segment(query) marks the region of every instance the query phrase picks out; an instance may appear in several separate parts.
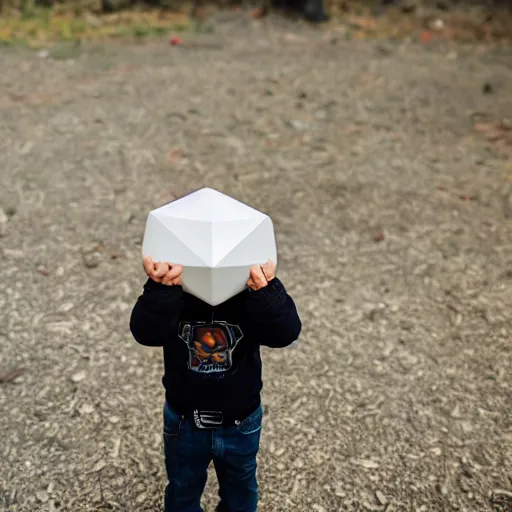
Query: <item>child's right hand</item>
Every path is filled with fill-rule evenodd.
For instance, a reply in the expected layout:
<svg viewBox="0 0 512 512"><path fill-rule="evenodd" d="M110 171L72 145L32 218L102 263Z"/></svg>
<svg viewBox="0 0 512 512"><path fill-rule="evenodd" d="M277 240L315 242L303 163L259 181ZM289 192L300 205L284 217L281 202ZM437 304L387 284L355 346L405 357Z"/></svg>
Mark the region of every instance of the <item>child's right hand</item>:
<svg viewBox="0 0 512 512"><path fill-rule="evenodd" d="M184 268L180 265L176 265L165 262L154 262L150 256L144 257L144 268L149 278L156 282L169 286L173 286L182 285L181 276Z"/></svg>

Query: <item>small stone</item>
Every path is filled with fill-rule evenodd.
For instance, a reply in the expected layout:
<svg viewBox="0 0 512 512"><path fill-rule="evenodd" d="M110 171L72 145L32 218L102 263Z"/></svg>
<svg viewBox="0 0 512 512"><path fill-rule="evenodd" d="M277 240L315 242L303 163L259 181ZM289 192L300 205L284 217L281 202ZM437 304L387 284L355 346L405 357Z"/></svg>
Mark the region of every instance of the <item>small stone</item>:
<svg viewBox="0 0 512 512"><path fill-rule="evenodd" d="M387 498L386 497L382 492L377 490L375 493L376 498L380 505L385 506L388 502Z"/></svg>
<svg viewBox="0 0 512 512"><path fill-rule="evenodd" d="M113 424L115 424L119 423L120 419L118 416L110 416L108 419L109 422Z"/></svg>
<svg viewBox="0 0 512 512"><path fill-rule="evenodd" d="M90 404L86 404L88 403L84 404L80 407L80 412L83 414L91 414L93 411L94 413L94 407Z"/></svg>
<svg viewBox="0 0 512 512"><path fill-rule="evenodd" d="M101 471L103 468L107 466L106 460L100 459L95 465L92 470L93 473Z"/></svg>
<svg viewBox="0 0 512 512"><path fill-rule="evenodd" d="M44 59L48 57L49 55L49 51L45 49L43 50L42 50L37 53L38 57Z"/></svg>
<svg viewBox="0 0 512 512"><path fill-rule="evenodd" d="M506 117L501 120L501 128L505 130L510 131L512 130L512 118L511 118Z"/></svg>
<svg viewBox="0 0 512 512"><path fill-rule="evenodd" d="M503 489L495 489L492 491L493 497L499 497L497 496L506 497L512 499L512 491L510 491Z"/></svg>
<svg viewBox="0 0 512 512"><path fill-rule="evenodd" d="M121 444L121 438L117 438L114 442L111 454L111 457L115 459L119 457L120 450Z"/></svg>
<svg viewBox="0 0 512 512"><path fill-rule="evenodd" d="M461 427L464 434L468 434L472 433L474 429L472 424L471 423L467 421L463 421L461 424Z"/></svg>
<svg viewBox="0 0 512 512"><path fill-rule="evenodd" d="M135 501L137 504L141 504L147 501L147 494L144 492L143 492L136 497Z"/></svg>
<svg viewBox="0 0 512 512"><path fill-rule="evenodd" d="M48 502L49 498L47 491L43 490L41 490L36 492L36 498L42 503L44 503Z"/></svg>
<svg viewBox="0 0 512 512"><path fill-rule="evenodd" d="M308 124L301 120L289 120L288 125L298 131L306 131L308 128Z"/></svg>
<svg viewBox="0 0 512 512"><path fill-rule="evenodd" d="M20 374L13 378L12 382L15 384L20 384L24 382L25 380L25 376L24 374Z"/></svg>
<svg viewBox="0 0 512 512"><path fill-rule="evenodd" d="M352 459L352 463L363 467L367 469L377 469L380 465L375 461L368 459Z"/></svg>
<svg viewBox="0 0 512 512"><path fill-rule="evenodd" d="M84 371L79 371L71 377L71 380L75 383L77 383L85 379L86 375L86 372Z"/></svg>
<svg viewBox="0 0 512 512"><path fill-rule="evenodd" d="M7 235L7 229L8 217L7 215L1 207L0 209L0 237L3 237Z"/></svg>
<svg viewBox="0 0 512 512"><path fill-rule="evenodd" d="M100 263L101 259L101 255L97 252L89 252L91 253L87 253L83 254L83 261L85 266L90 269L98 267Z"/></svg>
<svg viewBox="0 0 512 512"><path fill-rule="evenodd" d="M456 313L456 314L453 318L452 323L456 326L460 326L462 322L463 318L461 314L460 313Z"/></svg>
<svg viewBox="0 0 512 512"><path fill-rule="evenodd" d="M382 507L375 505L367 501L363 501L362 504L363 508L368 511L371 512L381 512L381 509Z"/></svg>
<svg viewBox="0 0 512 512"><path fill-rule="evenodd" d="M312 508L317 512L326 512L326 509L322 506L318 504L313 504Z"/></svg>
<svg viewBox="0 0 512 512"><path fill-rule="evenodd" d="M444 22L442 19L438 18L437 18L430 23L430 26L431 30L437 31L441 31L444 27Z"/></svg>
<svg viewBox="0 0 512 512"><path fill-rule="evenodd" d="M457 404L451 412L451 414L450 414L452 418L461 418L462 416L459 404Z"/></svg>
<svg viewBox="0 0 512 512"><path fill-rule="evenodd" d="M31 141L27 141L21 148L20 150L20 154L22 155L26 155L30 153L33 147L33 143Z"/></svg>

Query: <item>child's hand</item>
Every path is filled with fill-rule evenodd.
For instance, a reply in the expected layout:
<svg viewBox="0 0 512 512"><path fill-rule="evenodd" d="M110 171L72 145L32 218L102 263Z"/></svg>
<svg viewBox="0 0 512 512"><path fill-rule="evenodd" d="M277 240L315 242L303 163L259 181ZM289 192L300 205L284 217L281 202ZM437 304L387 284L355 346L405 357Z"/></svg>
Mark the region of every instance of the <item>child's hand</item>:
<svg viewBox="0 0 512 512"><path fill-rule="evenodd" d="M170 263L162 262L153 262L152 258L148 256L149 257L144 258L144 268L147 274L153 281L169 286L178 285L182 285L181 275L183 271L183 267L180 265L174 265Z"/></svg>
<svg viewBox="0 0 512 512"><path fill-rule="evenodd" d="M262 265L253 265L250 270L250 276L247 282L247 285L251 290L256 291L267 286L270 281L275 278L276 274L276 263L270 260L268 262Z"/></svg>

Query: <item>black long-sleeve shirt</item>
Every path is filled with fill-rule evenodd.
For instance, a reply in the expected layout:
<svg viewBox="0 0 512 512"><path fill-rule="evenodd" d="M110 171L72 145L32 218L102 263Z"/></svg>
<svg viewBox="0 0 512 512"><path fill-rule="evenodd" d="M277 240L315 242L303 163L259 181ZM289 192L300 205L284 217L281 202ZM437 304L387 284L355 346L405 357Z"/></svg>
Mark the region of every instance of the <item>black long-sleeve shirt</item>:
<svg viewBox="0 0 512 512"><path fill-rule="evenodd" d="M246 290L225 302L214 307L183 291L182 286L165 286L148 279L132 311L130 322L130 329L136 341L145 346L163 347L165 373L163 379L167 401L178 410L189 411L195 409L221 410L226 414L235 416L259 401L262 387L260 346L279 348L287 346L297 340L301 331L301 322L294 302L279 279L274 277L267 286L257 291Z"/></svg>

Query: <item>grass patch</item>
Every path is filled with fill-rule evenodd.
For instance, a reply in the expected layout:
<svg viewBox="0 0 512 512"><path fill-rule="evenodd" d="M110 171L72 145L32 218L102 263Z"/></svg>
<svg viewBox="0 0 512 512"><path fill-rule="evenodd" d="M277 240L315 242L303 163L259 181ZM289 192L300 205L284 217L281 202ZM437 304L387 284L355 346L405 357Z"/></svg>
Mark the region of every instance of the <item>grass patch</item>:
<svg viewBox="0 0 512 512"><path fill-rule="evenodd" d="M166 10L135 7L110 14L98 15L84 8L65 3L49 8L38 5L35 0L21 0L20 8L0 18L0 45L27 44L32 47L42 47L56 42L89 41L95 42L111 39L126 39L138 41L151 38L162 38L174 32L207 32L213 30L210 24L190 19L187 13ZM497 42L508 45L512 37L512 14L504 12L490 19L487 15L470 15L461 11L439 13L440 28L431 25L433 20L413 13L405 14L399 9L388 9L384 15L376 17L373 13L378 0L366 0L366 3L357 2L349 9L342 10L335 0L331 7L335 31L339 30L347 40L354 40L379 38L395 40L409 38L426 43L430 41L485 42Z"/></svg>
<svg viewBox="0 0 512 512"><path fill-rule="evenodd" d="M114 14L97 16L89 13L78 15L68 12L59 13L46 8L35 8L15 15L0 18L0 45L6 45L26 43L33 47L40 47L54 42L89 41L97 41L113 38L117 39L124 38L140 39L165 37L171 32L193 30L193 24L185 13L175 13L152 10L123 12Z"/></svg>

